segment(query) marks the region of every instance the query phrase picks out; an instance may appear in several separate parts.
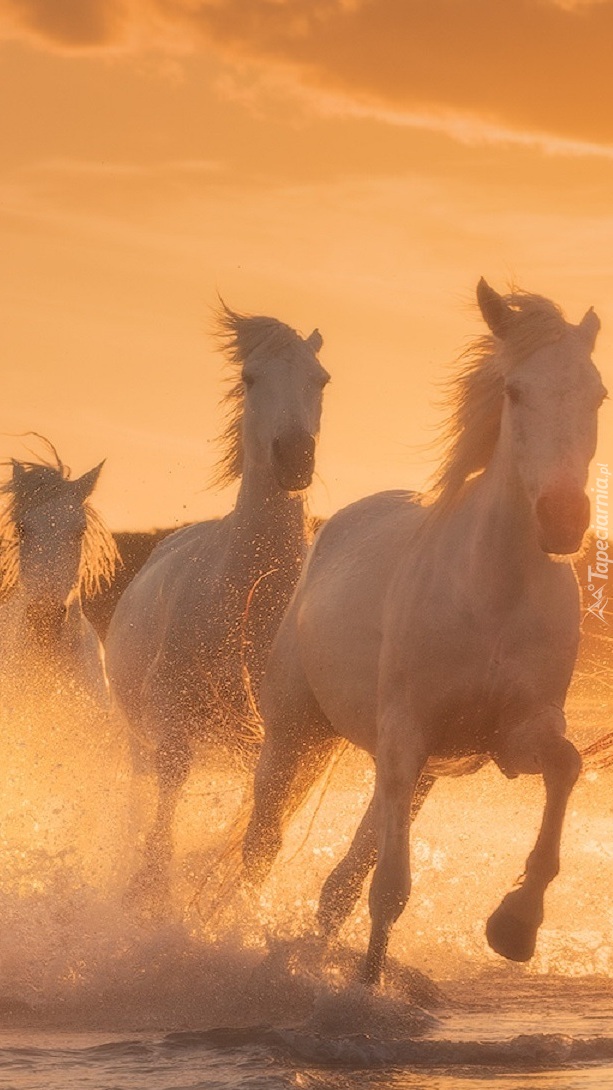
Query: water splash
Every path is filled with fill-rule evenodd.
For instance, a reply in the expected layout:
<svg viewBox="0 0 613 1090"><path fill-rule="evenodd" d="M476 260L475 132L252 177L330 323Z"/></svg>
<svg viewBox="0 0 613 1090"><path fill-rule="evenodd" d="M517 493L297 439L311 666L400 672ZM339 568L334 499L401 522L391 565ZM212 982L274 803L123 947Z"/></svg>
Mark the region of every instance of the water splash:
<svg viewBox="0 0 613 1090"><path fill-rule="evenodd" d="M542 804L542 789L536 778L507 782L492 768L464 780L437 783L415 826L412 845L414 883L411 904L394 933L390 970L384 991L373 995L355 983L369 928L365 894L345 928L338 946L325 953L312 941L318 892L327 874L347 846L372 792L373 772L365 757L348 752L338 766L323 799L315 795L291 828L280 860L257 899L236 898L214 929L206 928L198 905L211 861L240 806L245 783L208 757L193 774L177 812L172 914L165 920L143 923L128 907L123 894L138 859L139 837L135 825L128 735L119 720L90 718L48 705L3 718L0 733L0 765L5 771L0 810L0 1016L4 1022L120 1029L149 1027L181 1029L254 1024L307 1025L312 1033L335 1039L361 1030L385 1039L432 1031L432 1016L446 1018L444 999L427 978L439 979L453 1006L462 1003L457 984L490 972L507 991L542 988L542 981L609 979L613 971L612 908L609 898L613 875L611 772L587 772L574 793L563 845L563 870L548 896L546 919L534 961L526 969L500 964L484 942L485 918L519 875L534 839ZM601 728L602 709L582 704L577 718L586 735Z"/></svg>

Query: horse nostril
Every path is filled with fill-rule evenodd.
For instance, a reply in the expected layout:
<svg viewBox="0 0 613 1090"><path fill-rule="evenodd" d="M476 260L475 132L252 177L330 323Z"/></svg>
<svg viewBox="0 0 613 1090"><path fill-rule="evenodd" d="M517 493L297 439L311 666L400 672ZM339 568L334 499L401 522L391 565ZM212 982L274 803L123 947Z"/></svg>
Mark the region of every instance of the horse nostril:
<svg viewBox="0 0 613 1090"><path fill-rule="evenodd" d="M536 509L538 517L545 520L559 520L565 522L582 522L589 519L589 500L583 492L565 492L561 490L543 494L537 500Z"/></svg>
<svg viewBox="0 0 613 1090"><path fill-rule="evenodd" d="M298 428L290 428L281 433L272 441L272 452L277 479L281 487L291 491L304 489L310 484L313 473L315 453L315 437L305 430Z"/></svg>
<svg viewBox="0 0 613 1090"><path fill-rule="evenodd" d="M315 439L310 433L300 430L287 431L274 438L272 445L273 454L275 458L292 464L298 464L313 458L315 451Z"/></svg>
<svg viewBox="0 0 613 1090"><path fill-rule="evenodd" d="M540 529L540 537L547 551L564 553L577 551L590 520L590 510L589 499L582 489L575 487L571 488L558 486L550 489L540 495L535 506L536 514Z"/></svg>

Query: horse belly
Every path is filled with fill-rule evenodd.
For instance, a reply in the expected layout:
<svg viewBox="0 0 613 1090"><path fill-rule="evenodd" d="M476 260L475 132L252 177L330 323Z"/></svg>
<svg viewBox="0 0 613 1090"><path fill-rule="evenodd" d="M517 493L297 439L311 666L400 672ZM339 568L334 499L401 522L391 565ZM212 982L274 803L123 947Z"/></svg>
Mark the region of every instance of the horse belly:
<svg viewBox="0 0 613 1090"><path fill-rule="evenodd" d="M498 719L493 708L484 706L484 702L477 699L473 703L452 708L437 709L430 719L427 729L430 745L430 759L432 763L438 763L443 767L449 764L449 768L437 773L439 775L459 775L462 771L454 771L454 767L461 767L465 761L469 765L475 761L485 763L494 748Z"/></svg>

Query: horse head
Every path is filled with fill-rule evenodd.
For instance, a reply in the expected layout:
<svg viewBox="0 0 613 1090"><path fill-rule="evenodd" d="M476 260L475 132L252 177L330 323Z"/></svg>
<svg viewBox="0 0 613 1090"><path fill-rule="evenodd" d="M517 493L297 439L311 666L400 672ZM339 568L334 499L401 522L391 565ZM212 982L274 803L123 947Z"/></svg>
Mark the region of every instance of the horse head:
<svg viewBox="0 0 613 1090"><path fill-rule="evenodd" d="M330 377L317 358L323 342L318 329L304 338L282 322L268 317L240 315L223 306L218 324L230 361L237 366L235 383L226 397L229 421L222 441L225 449L216 476L217 482L223 484L252 470L270 475L279 489L287 492L302 491L310 485L314 471L316 442L320 427L323 390Z"/></svg>
<svg viewBox="0 0 613 1090"><path fill-rule="evenodd" d="M539 545L546 553L569 554L578 551L590 522L590 505L586 490L590 463L596 451L597 413L606 393L598 371L590 358L601 323L591 308L576 327L567 323L555 305L540 297L520 293L503 298L481 279L476 292L482 315L493 334L501 342L499 356L504 394L500 430L503 449L510 452L520 482L532 506Z"/></svg>
<svg viewBox="0 0 613 1090"><path fill-rule="evenodd" d="M88 500L97 483L102 463L76 480L69 479L63 466L38 465L13 461L12 478L6 489L12 495L11 508L16 543L19 587L24 600L26 627L35 644L47 647L59 638L71 602L79 595L84 571L84 543L89 523Z"/></svg>

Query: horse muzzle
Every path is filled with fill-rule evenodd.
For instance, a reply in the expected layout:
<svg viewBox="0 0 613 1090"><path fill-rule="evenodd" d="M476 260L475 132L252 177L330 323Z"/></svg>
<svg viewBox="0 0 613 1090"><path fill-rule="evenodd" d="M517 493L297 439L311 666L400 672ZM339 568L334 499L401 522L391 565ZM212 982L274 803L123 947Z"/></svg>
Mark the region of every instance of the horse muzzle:
<svg viewBox="0 0 613 1090"><path fill-rule="evenodd" d="M275 477L280 488L286 491L302 491L310 485L313 477L315 461L315 437L302 429L288 429L273 440L272 449L272 461Z"/></svg>
<svg viewBox="0 0 613 1090"><path fill-rule="evenodd" d="M559 485L542 493L536 503L536 511L539 545L543 551L552 554L567 555L577 552L581 547L584 535L590 524L590 505L588 497L583 490Z"/></svg>

